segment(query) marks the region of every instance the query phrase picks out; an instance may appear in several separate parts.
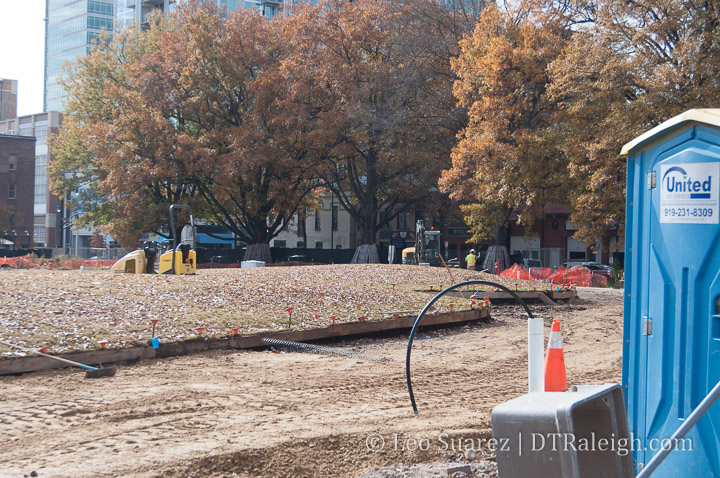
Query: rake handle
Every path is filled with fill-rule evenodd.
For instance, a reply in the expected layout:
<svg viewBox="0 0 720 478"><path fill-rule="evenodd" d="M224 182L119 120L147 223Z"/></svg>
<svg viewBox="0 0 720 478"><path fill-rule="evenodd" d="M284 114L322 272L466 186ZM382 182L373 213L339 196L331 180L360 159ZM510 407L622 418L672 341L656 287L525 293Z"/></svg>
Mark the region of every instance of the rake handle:
<svg viewBox="0 0 720 478"><path fill-rule="evenodd" d="M18 349L28 353L36 354L41 356L53 359L73 365L83 368L83 369L95 371L100 369L93 367L63 358L46 354L37 350L29 349L13 344L2 341L0 341L0 344L4 345L9 347Z"/></svg>

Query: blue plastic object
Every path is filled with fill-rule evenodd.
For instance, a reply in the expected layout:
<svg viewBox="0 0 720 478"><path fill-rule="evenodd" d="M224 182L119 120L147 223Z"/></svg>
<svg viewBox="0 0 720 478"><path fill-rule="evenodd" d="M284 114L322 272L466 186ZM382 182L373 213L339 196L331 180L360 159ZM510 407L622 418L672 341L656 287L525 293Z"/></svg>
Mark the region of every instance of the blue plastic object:
<svg viewBox="0 0 720 478"><path fill-rule="evenodd" d="M624 147L623 154L628 154L625 271L625 309L623 367L623 379L636 471L640 470L668 440L720 379L720 207L720 109L689 110L660 125ZM691 430L677 449L668 455L653 474L653 478L685 476L720 477L720 403L712 406Z"/></svg>
<svg viewBox="0 0 720 478"><path fill-rule="evenodd" d="M155 337L156 338L152 338L151 344L152 342L152 348L155 349L159 348L159 338Z"/></svg>

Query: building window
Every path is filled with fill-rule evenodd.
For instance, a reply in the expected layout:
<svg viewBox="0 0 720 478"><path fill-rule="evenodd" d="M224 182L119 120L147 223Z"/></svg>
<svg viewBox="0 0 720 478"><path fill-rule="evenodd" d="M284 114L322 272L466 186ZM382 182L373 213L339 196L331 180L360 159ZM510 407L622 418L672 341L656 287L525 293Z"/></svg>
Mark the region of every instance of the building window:
<svg viewBox="0 0 720 478"><path fill-rule="evenodd" d="M45 246L46 238L46 229L44 225L34 225L34 239L33 241L36 246L43 247Z"/></svg>
<svg viewBox="0 0 720 478"><path fill-rule="evenodd" d="M337 206L333 206L332 209L332 230L334 231L338 231L338 223L339 207Z"/></svg>
<svg viewBox="0 0 720 478"><path fill-rule="evenodd" d="M286 245L286 241L284 240L275 240L274 243L274 247L283 248L287 247Z"/></svg>
<svg viewBox="0 0 720 478"><path fill-rule="evenodd" d="M17 166L17 156L15 155L10 155L9 158L9 171L15 171Z"/></svg>
<svg viewBox="0 0 720 478"><path fill-rule="evenodd" d="M422 220L426 223L425 225L427 226L427 222L425 216L425 214L423 210L416 210L415 213L415 221L417 224L417 221Z"/></svg>
<svg viewBox="0 0 720 478"><path fill-rule="evenodd" d="M99 30L104 29L108 31L112 31L113 27L113 18L107 18L92 16L87 16L87 29L95 29Z"/></svg>
<svg viewBox="0 0 720 478"><path fill-rule="evenodd" d="M323 242L321 241L317 241L315 244L315 248L318 249L322 249L323 247Z"/></svg>
<svg viewBox="0 0 720 478"><path fill-rule="evenodd" d="M570 251L569 254L569 260L572 261L585 261L587 258L586 253L583 251Z"/></svg>
<svg viewBox="0 0 720 478"><path fill-rule="evenodd" d="M315 231L321 231L321 223L320 212L319 210L315 212Z"/></svg>
<svg viewBox="0 0 720 478"><path fill-rule="evenodd" d="M16 197L15 184L11 183L10 185L9 183L8 195L8 199L15 199Z"/></svg>
<svg viewBox="0 0 720 478"><path fill-rule="evenodd" d="M301 241L299 241L298 240L296 248L297 247L298 248L305 248L305 242Z"/></svg>
<svg viewBox="0 0 720 478"><path fill-rule="evenodd" d="M107 15L113 15L113 3L104 2L96 0L89 0L88 5L88 13L91 13Z"/></svg>
<svg viewBox="0 0 720 478"><path fill-rule="evenodd" d="M400 230L407 230L411 229L410 224L410 211L400 212L397 218L397 228Z"/></svg>
<svg viewBox="0 0 720 478"><path fill-rule="evenodd" d="M36 123L35 128L35 136L38 143L45 143L48 135L48 125L44 123Z"/></svg>
<svg viewBox="0 0 720 478"><path fill-rule="evenodd" d="M47 155L36 155L35 172L34 204L34 214L39 215L46 214L46 205L47 199L48 181L46 169L47 159Z"/></svg>
<svg viewBox="0 0 720 478"><path fill-rule="evenodd" d="M298 230L297 235L300 237L304 237L306 233L306 226L305 219L306 213L302 216L298 215Z"/></svg>

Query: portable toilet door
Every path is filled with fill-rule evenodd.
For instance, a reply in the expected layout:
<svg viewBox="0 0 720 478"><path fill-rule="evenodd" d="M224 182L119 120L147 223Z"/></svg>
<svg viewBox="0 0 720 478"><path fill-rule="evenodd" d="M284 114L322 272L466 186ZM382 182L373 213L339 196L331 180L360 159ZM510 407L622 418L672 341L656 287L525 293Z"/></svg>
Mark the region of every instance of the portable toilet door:
<svg viewBox="0 0 720 478"><path fill-rule="evenodd" d="M625 146L621 153L627 155L627 190L623 378L634 459L637 472L655 455L661 446L668 446L669 438L720 379L720 207L720 109L702 109L688 111L658 126ZM720 477L720 403L714 405L653 473L652 477Z"/></svg>

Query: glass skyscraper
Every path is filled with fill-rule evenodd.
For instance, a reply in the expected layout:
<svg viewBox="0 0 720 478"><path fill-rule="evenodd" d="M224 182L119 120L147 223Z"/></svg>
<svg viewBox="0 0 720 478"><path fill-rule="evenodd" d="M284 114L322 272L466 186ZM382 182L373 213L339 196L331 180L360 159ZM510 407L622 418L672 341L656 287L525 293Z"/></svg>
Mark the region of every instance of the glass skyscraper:
<svg viewBox="0 0 720 478"><path fill-rule="evenodd" d="M44 111L63 111L65 94L62 87L58 81L58 77L62 75L63 64L68 61L72 63L78 57L86 54L90 51L93 40L97 39L103 29L112 32L115 15L115 0L46 0L46 24L44 98Z"/></svg>
<svg viewBox="0 0 720 478"><path fill-rule="evenodd" d="M117 12L116 17L119 28L125 28L136 22L142 25L146 23L148 14L154 10L158 9L164 12L169 12L173 10L176 4L180 3L184 0L117 0ZM271 18L278 14L282 7L284 0L205 0L203 1L213 2L230 11L243 8L248 9L259 9L263 15ZM296 3L298 0L288 0L286 1Z"/></svg>
<svg viewBox="0 0 720 478"><path fill-rule="evenodd" d="M176 0L117 0L117 11L116 16L118 28L125 28L131 25L135 22L142 24L146 23L148 14L155 10L160 10L165 13L171 11L174 7Z"/></svg>

